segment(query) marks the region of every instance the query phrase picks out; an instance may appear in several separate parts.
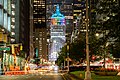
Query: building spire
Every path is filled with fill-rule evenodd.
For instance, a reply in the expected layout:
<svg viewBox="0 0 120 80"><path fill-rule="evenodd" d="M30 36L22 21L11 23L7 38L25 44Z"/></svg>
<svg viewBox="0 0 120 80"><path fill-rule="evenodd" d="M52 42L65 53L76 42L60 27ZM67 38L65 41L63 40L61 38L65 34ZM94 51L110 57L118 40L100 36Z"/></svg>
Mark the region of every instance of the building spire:
<svg viewBox="0 0 120 80"><path fill-rule="evenodd" d="M59 17L64 18L64 15L60 13L60 11L59 4L56 5L56 10L54 14L53 14L51 18L54 18Z"/></svg>
<svg viewBox="0 0 120 80"><path fill-rule="evenodd" d="M59 5L57 3L56 9L56 13L59 14L60 14L60 12Z"/></svg>

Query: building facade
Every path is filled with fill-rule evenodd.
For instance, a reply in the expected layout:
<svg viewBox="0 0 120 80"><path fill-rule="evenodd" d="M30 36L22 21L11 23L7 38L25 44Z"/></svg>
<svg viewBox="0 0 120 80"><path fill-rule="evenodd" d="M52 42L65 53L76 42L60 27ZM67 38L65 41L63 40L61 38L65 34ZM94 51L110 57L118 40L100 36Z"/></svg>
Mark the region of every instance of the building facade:
<svg viewBox="0 0 120 80"><path fill-rule="evenodd" d="M10 35L11 39L10 43L13 44L22 44L24 52L26 53L26 57L30 56L29 55L29 45L30 37L29 39L30 29L29 25L30 27L29 16L30 18L29 14L30 12L29 11L30 7L29 9L30 4L29 6L30 3L29 0L24 0L26 1L20 0L11 0L11 28L10 26L11 30L11 37Z"/></svg>
<svg viewBox="0 0 120 80"><path fill-rule="evenodd" d="M53 14L54 14L56 9L56 5L59 4L60 8L61 14L64 14L66 21L66 34L71 34L71 33L73 29L73 0L46 0L46 14L47 24L47 28L51 27L50 26L50 21L51 23L50 19L52 15Z"/></svg>
<svg viewBox="0 0 120 80"><path fill-rule="evenodd" d="M61 49L65 44L66 40L66 35L65 37L66 31L66 26L65 22L66 24L65 17L63 14L61 14L59 6L59 4L57 4L56 7L56 11L55 12L51 17L50 33L50 42L51 40L50 44L49 48L50 46L49 50L50 48L49 52L48 56L49 54L49 61L54 62L56 61L59 55L59 53Z"/></svg>
<svg viewBox="0 0 120 80"><path fill-rule="evenodd" d="M35 49L35 55L36 55L38 56L34 56L43 60L44 58L46 61L47 57L47 34L46 19L46 0L34 0L33 3L33 11L34 9L33 13L33 17L34 31L34 48L38 50L38 54Z"/></svg>
<svg viewBox="0 0 120 80"><path fill-rule="evenodd" d="M0 0L0 45L1 43L0 50L0 62L1 60L3 64L0 65L1 69L4 69L6 67L7 70L16 70L19 66L19 70L23 69L20 67L23 67L25 62L25 58L28 58L29 54L29 0L24 0L26 1L20 0ZM23 51L24 49L24 53Z"/></svg>
<svg viewBox="0 0 120 80"><path fill-rule="evenodd" d="M30 52L29 50L30 55L29 55L31 60L32 59L34 58L34 48L33 41L34 43L33 38L34 38L33 31L33 0L30 0L30 12L29 10L30 14L30 18L29 16L30 20L29 23L30 21L30 34L29 39L30 37L29 46Z"/></svg>
<svg viewBox="0 0 120 80"><path fill-rule="evenodd" d="M51 34L53 33L52 30L54 30L54 26L51 26L51 16L56 13L56 6L59 5L59 7L60 13L64 15L65 19L65 26L62 27L65 27L65 36L64 34L65 38L65 42L63 41L63 43L67 43L69 40L70 42L70 37L67 36L71 36L71 34L73 30L73 0L46 0L46 18L47 22L46 20L48 32L47 34L50 35L49 39L50 39L48 43L49 43L49 44L50 48L49 46L48 49L49 47L48 52L51 52L49 54L49 59L50 57L52 61L52 57L58 56L56 57L60 56L58 55L51 56L50 54L53 53L51 51L56 49L52 49L52 45L51 47L50 44L52 44L52 42L54 42L52 38L53 35ZM62 46L60 45L59 45L58 48ZM57 59L53 58L54 61ZM60 26L56 26L59 27L60 29ZM61 39L58 40L62 41ZM56 52L54 53L56 54Z"/></svg>

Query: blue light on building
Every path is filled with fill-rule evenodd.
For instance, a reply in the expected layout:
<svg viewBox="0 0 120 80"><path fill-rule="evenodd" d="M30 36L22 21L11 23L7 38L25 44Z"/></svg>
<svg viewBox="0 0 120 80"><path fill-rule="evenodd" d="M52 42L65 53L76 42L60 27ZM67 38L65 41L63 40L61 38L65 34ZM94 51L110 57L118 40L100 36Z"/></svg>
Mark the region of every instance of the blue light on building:
<svg viewBox="0 0 120 80"><path fill-rule="evenodd" d="M57 5L56 8L56 12L52 15L51 20L51 25L65 25L65 16L64 15L60 13L59 5Z"/></svg>

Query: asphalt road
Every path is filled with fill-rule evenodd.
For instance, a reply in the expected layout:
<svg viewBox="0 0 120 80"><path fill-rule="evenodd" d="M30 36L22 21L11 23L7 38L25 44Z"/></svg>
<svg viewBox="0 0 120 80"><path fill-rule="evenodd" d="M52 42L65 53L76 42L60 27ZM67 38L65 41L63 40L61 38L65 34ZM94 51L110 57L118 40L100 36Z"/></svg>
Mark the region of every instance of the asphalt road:
<svg viewBox="0 0 120 80"><path fill-rule="evenodd" d="M65 78L62 73L43 73L45 74L38 73L34 73L34 74L20 75L10 75L4 76L6 75L0 75L0 80L68 80L66 79Z"/></svg>

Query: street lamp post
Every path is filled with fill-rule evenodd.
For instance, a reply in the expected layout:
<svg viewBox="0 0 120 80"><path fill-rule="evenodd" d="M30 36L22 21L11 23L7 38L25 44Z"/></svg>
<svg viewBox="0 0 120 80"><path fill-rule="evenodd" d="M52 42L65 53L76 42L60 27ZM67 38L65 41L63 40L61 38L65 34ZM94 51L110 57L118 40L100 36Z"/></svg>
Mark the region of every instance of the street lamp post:
<svg viewBox="0 0 120 80"><path fill-rule="evenodd" d="M86 0L86 56L87 64L87 68L85 69L87 69L85 73L85 79L83 80L91 80L90 65L89 58L89 44L88 31L88 0Z"/></svg>
<svg viewBox="0 0 120 80"><path fill-rule="evenodd" d="M67 51L68 49L67 57L67 61L68 71L69 73L69 45L67 45Z"/></svg>

